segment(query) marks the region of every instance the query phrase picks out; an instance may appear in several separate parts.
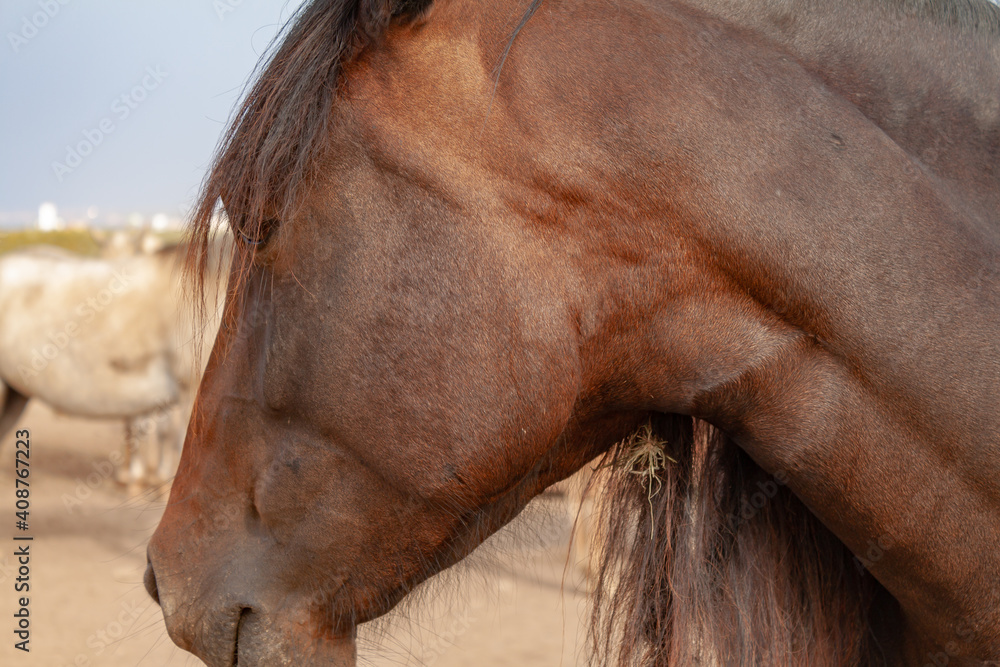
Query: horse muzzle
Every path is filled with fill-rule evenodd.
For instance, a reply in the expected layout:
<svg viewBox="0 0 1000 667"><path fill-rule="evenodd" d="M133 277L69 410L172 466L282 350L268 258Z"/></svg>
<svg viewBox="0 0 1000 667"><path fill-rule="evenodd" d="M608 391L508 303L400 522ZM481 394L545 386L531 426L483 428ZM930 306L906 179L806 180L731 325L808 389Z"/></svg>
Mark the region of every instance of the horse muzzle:
<svg viewBox="0 0 1000 667"><path fill-rule="evenodd" d="M356 667L356 644L354 631L334 635L319 631L309 614L295 607L276 606L272 611L259 604L241 602L231 596L223 596L221 605L218 600L184 599L158 582L153 563L149 559L144 577L144 584L149 594L161 607L168 633L175 644L199 657L209 667L277 667L290 666L313 667Z"/></svg>

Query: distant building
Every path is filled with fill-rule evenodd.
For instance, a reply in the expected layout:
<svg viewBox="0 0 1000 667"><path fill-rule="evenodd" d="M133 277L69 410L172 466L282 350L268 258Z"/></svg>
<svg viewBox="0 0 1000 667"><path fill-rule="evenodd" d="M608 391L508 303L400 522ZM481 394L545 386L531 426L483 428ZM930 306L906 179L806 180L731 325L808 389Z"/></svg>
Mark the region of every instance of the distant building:
<svg viewBox="0 0 1000 667"><path fill-rule="evenodd" d="M168 230L171 226L171 221L167 214L163 213L158 213L152 217L151 226L153 231L160 232Z"/></svg>
<svg viewBox="0 0 1000 667"><path fill-rule="evenodd" d="M37 226L40 231L56 231L64 228L63 222L58 215L58 210L55 204L50 202L45 202L40 205L38 211Z"/></svg>

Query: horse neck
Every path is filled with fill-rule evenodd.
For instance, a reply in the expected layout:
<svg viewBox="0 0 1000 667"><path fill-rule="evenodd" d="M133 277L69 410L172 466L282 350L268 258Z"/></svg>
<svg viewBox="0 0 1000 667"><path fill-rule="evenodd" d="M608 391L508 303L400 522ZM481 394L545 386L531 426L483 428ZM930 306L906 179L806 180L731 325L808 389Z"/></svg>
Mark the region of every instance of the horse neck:
<svg viewBox="0 0 1000 667"><path fill-rule="evenodd" d="M995 225L1000 225L996 212L1000 207L1000 171L993 168L1000 154L1000 37L985 28L960 27L865 0L835 0L827 3L810 0L774 0L752 4L742 0L683 0L729 24L757 32L784 49L835 92L854 105L894 141L967 200L981 205L980 212Z"/></svg>
<svg viewBox="0 0 1000 667"><path fill-rule="evenodd" d="M615 301L629 304L636 294L663 301L649 304L648 313L669 313L671 331L695 330L762 306L770 318L809 335L839 363L859 370L887 396L901 396L940 423L976 425L961 434L968 441L994 440L1000 424L993 410L1000 367L993 331L1000 329L999 227L1000 181L986 152L1000 153L1000 110L980 117L998 127L992 134L970 130L974 115L941 130L947 141L934 171L913 157L922 144L937 138L921 129L918 109L934 102L912 94L921 84L897 52L881 79L865 84L860 72L879 63L859 47L865 36L833 37L850 31L836 12L800 2L799 29L782 36L779 17L739 16L737 3L715 0L717 18L727 9L734 18L715 19L677 4L659 6L634 24L651 26L635 48L647 51L626 64L613 61L593 76L616 82L628 67L638 68L651 84L638 88L623 106L656 110L634 117L636 145L626 133L613 158L588 152L587 159L615 165L613 173L631 169L630 181L641 184L636 208L616 207L617 200L593 199L593 209L570 220L568 234L591 245L598 236L604 249L583 274L596 285L592 313ZM697 303L686 312L707 312L700 294L731 294L742 301L706 317L684 320L671 310L687 278L667 279L684 262L707 265L705 280L719 280L688 295ZM550 149L535 152L546 159L543 182L550 194L587 192L579 166L563 160L574 151ZM874 91L890 90L901 104L894 106L888 92L864 108L816 73L838 69ZM709 345L702 340L690 350L724 350L713 360L697 357L719 377L730 377L736 355L723 344ZM648 274L626 265L621 274L599 281L608 256L636 257L650 256ZM977 92L968 86L955 89L947 101L971 109ZM944 27L905 18L938 39L950 39ZM573 72L573 63L552 57L545 67ZM547 36L549 14L537 14L538 39ZM944 71L964 71L954 62L934 69L945 86ZM840 54L839 65L823 66L822 53ZM890 18L871 10L873 24L890 27ZM642 339L659 341L656 317ZM625 284L628 297L606 296L605 292ZM992 138L994 148L975 145L975 136ZM984 174L958 182L979 163ZM746 359L748 369L759 363L758 349ZM985 71L989 57L984 48L977 61ZM941 340L961 341L961 355ZM689 67L670 67L695 53ZM956 44L953 53L980 52ZM747 31L776 35L768 42ZM906 45L889 38L890 52ZM985 89L999 90L996 80L982 83ZM529 47L534 34L528 31L521 46ZM667 401L665 412L685 409ZM609 16L607 32L618 30ZM586 117L578 134L586 137ZM672 339L663 349L679 349ZM903 120L894 124L893 108ZM791 49L806 55L789 58Z"/></svg>

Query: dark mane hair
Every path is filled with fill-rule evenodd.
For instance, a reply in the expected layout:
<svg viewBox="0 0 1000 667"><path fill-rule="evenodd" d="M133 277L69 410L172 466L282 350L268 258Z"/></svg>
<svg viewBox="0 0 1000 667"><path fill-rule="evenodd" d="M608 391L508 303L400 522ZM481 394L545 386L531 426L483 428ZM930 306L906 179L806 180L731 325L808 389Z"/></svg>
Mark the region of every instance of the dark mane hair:
<svg viewBox="0 0 1000 667"><path fill-rule="evenodd" d="M414 20L431 4L431 0L312 0L297 11L287 23L280 42L268 49L272 53L258 66L255 80L220 141L211 168L203 184L190 224L188 266L195 279L204 272L212 222L221 199L233 229L247 239L258 239L265 233L268 223L289 217L308 178L327 130L333 103L339 89L342 66L369 46L380 41L392 23Z"/></svg>
<svg viewBox="0 0 1000 667"><path fill-rule="evenodd" d="M665 466L644 471L634 466L635 435L607 452L592 485L599 488L600 539L591 628L592 663L601 667L683 667L691 665L794 667L880 667L894 663L894 648L888 644L898 612L894 601L851 553L784 484L787 478L767 474L725 434L703 421L677 415L655 415L649 423L654 446L663 448L669 458Z"/></svg>

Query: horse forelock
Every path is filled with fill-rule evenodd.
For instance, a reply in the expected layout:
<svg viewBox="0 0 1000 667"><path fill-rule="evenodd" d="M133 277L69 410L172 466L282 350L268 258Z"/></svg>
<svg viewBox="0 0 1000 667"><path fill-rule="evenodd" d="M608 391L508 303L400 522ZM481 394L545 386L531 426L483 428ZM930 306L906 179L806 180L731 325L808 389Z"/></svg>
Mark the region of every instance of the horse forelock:
<svg viewBox="0 0 1000 667"><path fill-rule="evenodd" d="M190 225L186 269L199 295L202 291L214 221L221 200L232 228L244 239L251 240L262 237L265 226L290 215L302 195L302 185L307 179L322 146L344 66L368 46L379 41L393 23L413 20L431 4L431 0L313 0L298 10L288 21L279 40L273 42L219 144L210 170L202 186ZM237 243L235 282L229 288L238 289L249 265L246 244Z"/></svg>

